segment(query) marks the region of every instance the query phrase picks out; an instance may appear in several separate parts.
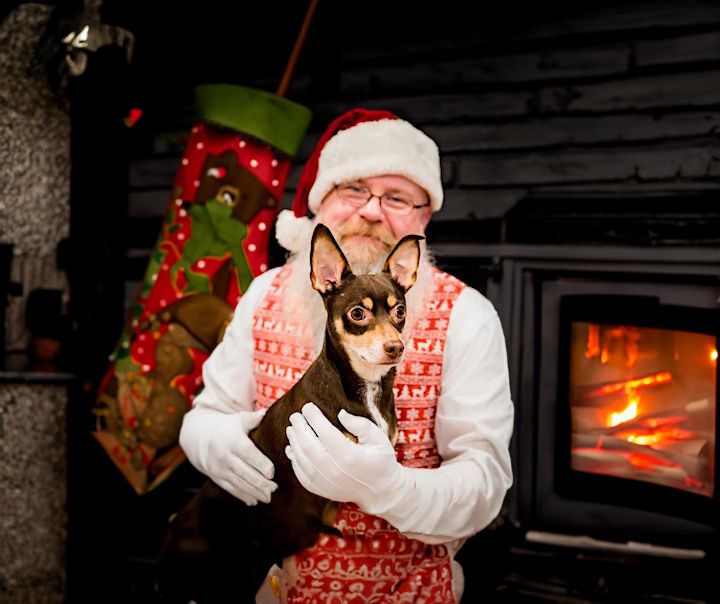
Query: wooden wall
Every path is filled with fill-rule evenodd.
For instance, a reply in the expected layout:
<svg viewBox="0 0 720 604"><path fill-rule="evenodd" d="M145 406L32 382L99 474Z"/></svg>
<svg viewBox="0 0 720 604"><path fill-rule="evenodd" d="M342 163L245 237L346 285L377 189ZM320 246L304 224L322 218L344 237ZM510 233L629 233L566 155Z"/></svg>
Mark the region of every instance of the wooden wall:
<svg viewBox="0 0 720 604"><path fill-rule="evenodd" d="M428 22L413 39L394 45L392 37L358 38L356 44L334 35L328 42L308 45L287 97L313 108L314 120L289 182L284 205L288 205L304 157L317 139L320 129L340 112L353 106L387 108L418 125L437 141L441 149L446 196L445 208L436 216L437 233L463 232L465 240L482 231L483 220L504 215L519 199L572 199L576 205L598 198L650 200L700 195L711 200L720 193L720 3L710 1L602 3L591 8L555 9L545 14L513 15L511 10L485 18L481 10L476 29L466 21L471 17L458 12L435 31ZM130 199L131 217L129 283L141 278L149 249L154 242L183 147L177 135L190 125L186 116L154 136L153 152L137 157L132 164ZM319 20L310 34L323 41L328 17ZM271 77L246 84L273 91L276 81ZM460 220L465 228L454 230Z"/></svg>

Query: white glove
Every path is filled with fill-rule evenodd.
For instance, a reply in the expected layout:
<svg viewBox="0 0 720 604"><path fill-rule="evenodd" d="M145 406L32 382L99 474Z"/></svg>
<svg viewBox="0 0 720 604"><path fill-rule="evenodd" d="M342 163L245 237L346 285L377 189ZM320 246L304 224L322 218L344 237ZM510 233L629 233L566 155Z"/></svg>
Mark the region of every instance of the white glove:
<svg viewBox="0 0 720 604"><path fill-rule="evenodd" d="M367 512L377 515L389 509L406 497L408 492L414 488L414 482L409 471L396 461L395 452L385 432L370 420L341 410L337 417L344 427L358 438L357 444L350 440L330 422L315 404L308 403L302 407L302 414L294 413L290 418L291 425L286 430L289 441L286 454L300 483L309 491L331 500L341 502L353 501Z"/></svg>
<svg viewBox="0 0 720 604"><path fill-rule="evenodd" d="M192 426L193 438L202 437L203 441L187 447L183 445L183 430L180 435L180 443L192 464L230 494L251 506L261 501L268 504L272 493L277 489L277 483L273 482L274 467L271 461L260 451L247 434L258 425L265 414L265 409L253 412L247 411L223 415L217 414L209 414L195 418L196 425ZM195 413L197 409L187 414Z"/></svg>

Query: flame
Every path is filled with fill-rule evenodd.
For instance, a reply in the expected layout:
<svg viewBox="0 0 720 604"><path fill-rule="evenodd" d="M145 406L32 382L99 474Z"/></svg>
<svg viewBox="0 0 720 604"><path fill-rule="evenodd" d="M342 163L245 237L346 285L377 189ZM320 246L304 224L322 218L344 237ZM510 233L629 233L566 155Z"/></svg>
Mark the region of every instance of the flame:
<svg viewBox="0 0 720 604"><path fill-rule="evenodd" d="M629 386L626 387L627 401L627 405L621 412L614 412L610 414L608 426L613 427L631 420L637 417L639 405L639 396L634 388Z"/></svg>
<svg viewBox="0 0 720 604"><path fill-rule="evenodd" d="M716 349L712 349L710 353L710 358L711 362L713 362L717 361L718 355L718 350Z"/></svg>
<svg viewBox="0 0 720 604"><path fill-rule="evenodd" d="M635 444L646 446L650 446L667 443L689 440L695 437L694 433L690 431L675 427L671 425L667 425L652 429L645 429L641 428L622 431L614 434L615 437L623 439Z"/></svg>
<svg viewBox="0 0 720 604"><path fill-rule="evenodd" d="M585 357L589 359L598 356L600 353L600 326L597 324L588 324L587 339Z"/></svg>

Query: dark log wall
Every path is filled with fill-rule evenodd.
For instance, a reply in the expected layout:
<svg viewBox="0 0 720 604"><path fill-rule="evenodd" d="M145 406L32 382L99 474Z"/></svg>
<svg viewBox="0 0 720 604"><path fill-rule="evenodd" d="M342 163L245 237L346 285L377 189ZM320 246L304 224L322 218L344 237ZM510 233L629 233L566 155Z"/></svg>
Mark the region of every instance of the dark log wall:
<svg viewBox="0 0 720 604"><path fill-rule="evenodd" d="M720 190L720 3L707 1L682 2L606 3L606 7L564 9L514 17L507 12L490 20L480 16L474 32L458 13L456 31L447 17L435 32L427 24L416 38L395 45L392 37L355 43L336 36L327 41L330 16L319 12L311 34L327 42L308 45L288 96L312 108L315 116L302 153L307 154L325 123L352 105L390 109L420 126L438 141L442 153L447 202L436 218L435 232L440 240L486 232L477 221L501 216L521 199L571 199L576 208L593 199L648 200L648 211L659 198L715 198ZM131 229L131 280L141 276L147 251L154 241L182 148L172 133L158 132L154 144L164 154L139 158L132 165L130 206L135 228ZM304 156L297 159L284 202L287 207ZM248 84L273 91L277 80L269 78ZM190 124L177 122L177 132Z"/></svg>
<svg viewBox="0 0 720 604"><path fill-rule="evenodd" d="M658 3L638 6L619 6L535 23L495 39L458 41L458 47L427 58L415 58L411 52L392 56L363 52L340 67L336 94L375 107L388 107L421 126L438 141L443 153L447 203L439 219L492 216L505 210L515 201L527 196L572 195L580 204L585 196L603 193L642 196L689 191L717 191L720 184L720 148L718 134L720 98L720 6L716 3ZM332 113L345 107L347 101L323 101L315 105L321 113Z"/></svg>

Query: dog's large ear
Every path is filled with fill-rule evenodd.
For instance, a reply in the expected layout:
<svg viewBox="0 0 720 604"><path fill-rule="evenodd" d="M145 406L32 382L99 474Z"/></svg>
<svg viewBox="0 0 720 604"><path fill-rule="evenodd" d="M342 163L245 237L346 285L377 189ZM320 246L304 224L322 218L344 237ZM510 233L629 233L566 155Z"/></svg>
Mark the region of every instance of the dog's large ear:
<svg viewBox="0 0 720 604"><path fill-rule="evenodd" d="M383 271L389 273L392 279L406 292L413 286L416 280L420 257L420 247L419 242L425 238L418 235L407 235L398 242L387 258L384 267Z"/></svg>
<svg viewBox="0 0 720 604"><path fill-rule="evenodd" d="M322 224L318 224L315 228L311 242L310 262L311 268L310 278L313 288L323 295L328 294L339 286L343 279L352 274L348 261L328 228Z"/></svg>

